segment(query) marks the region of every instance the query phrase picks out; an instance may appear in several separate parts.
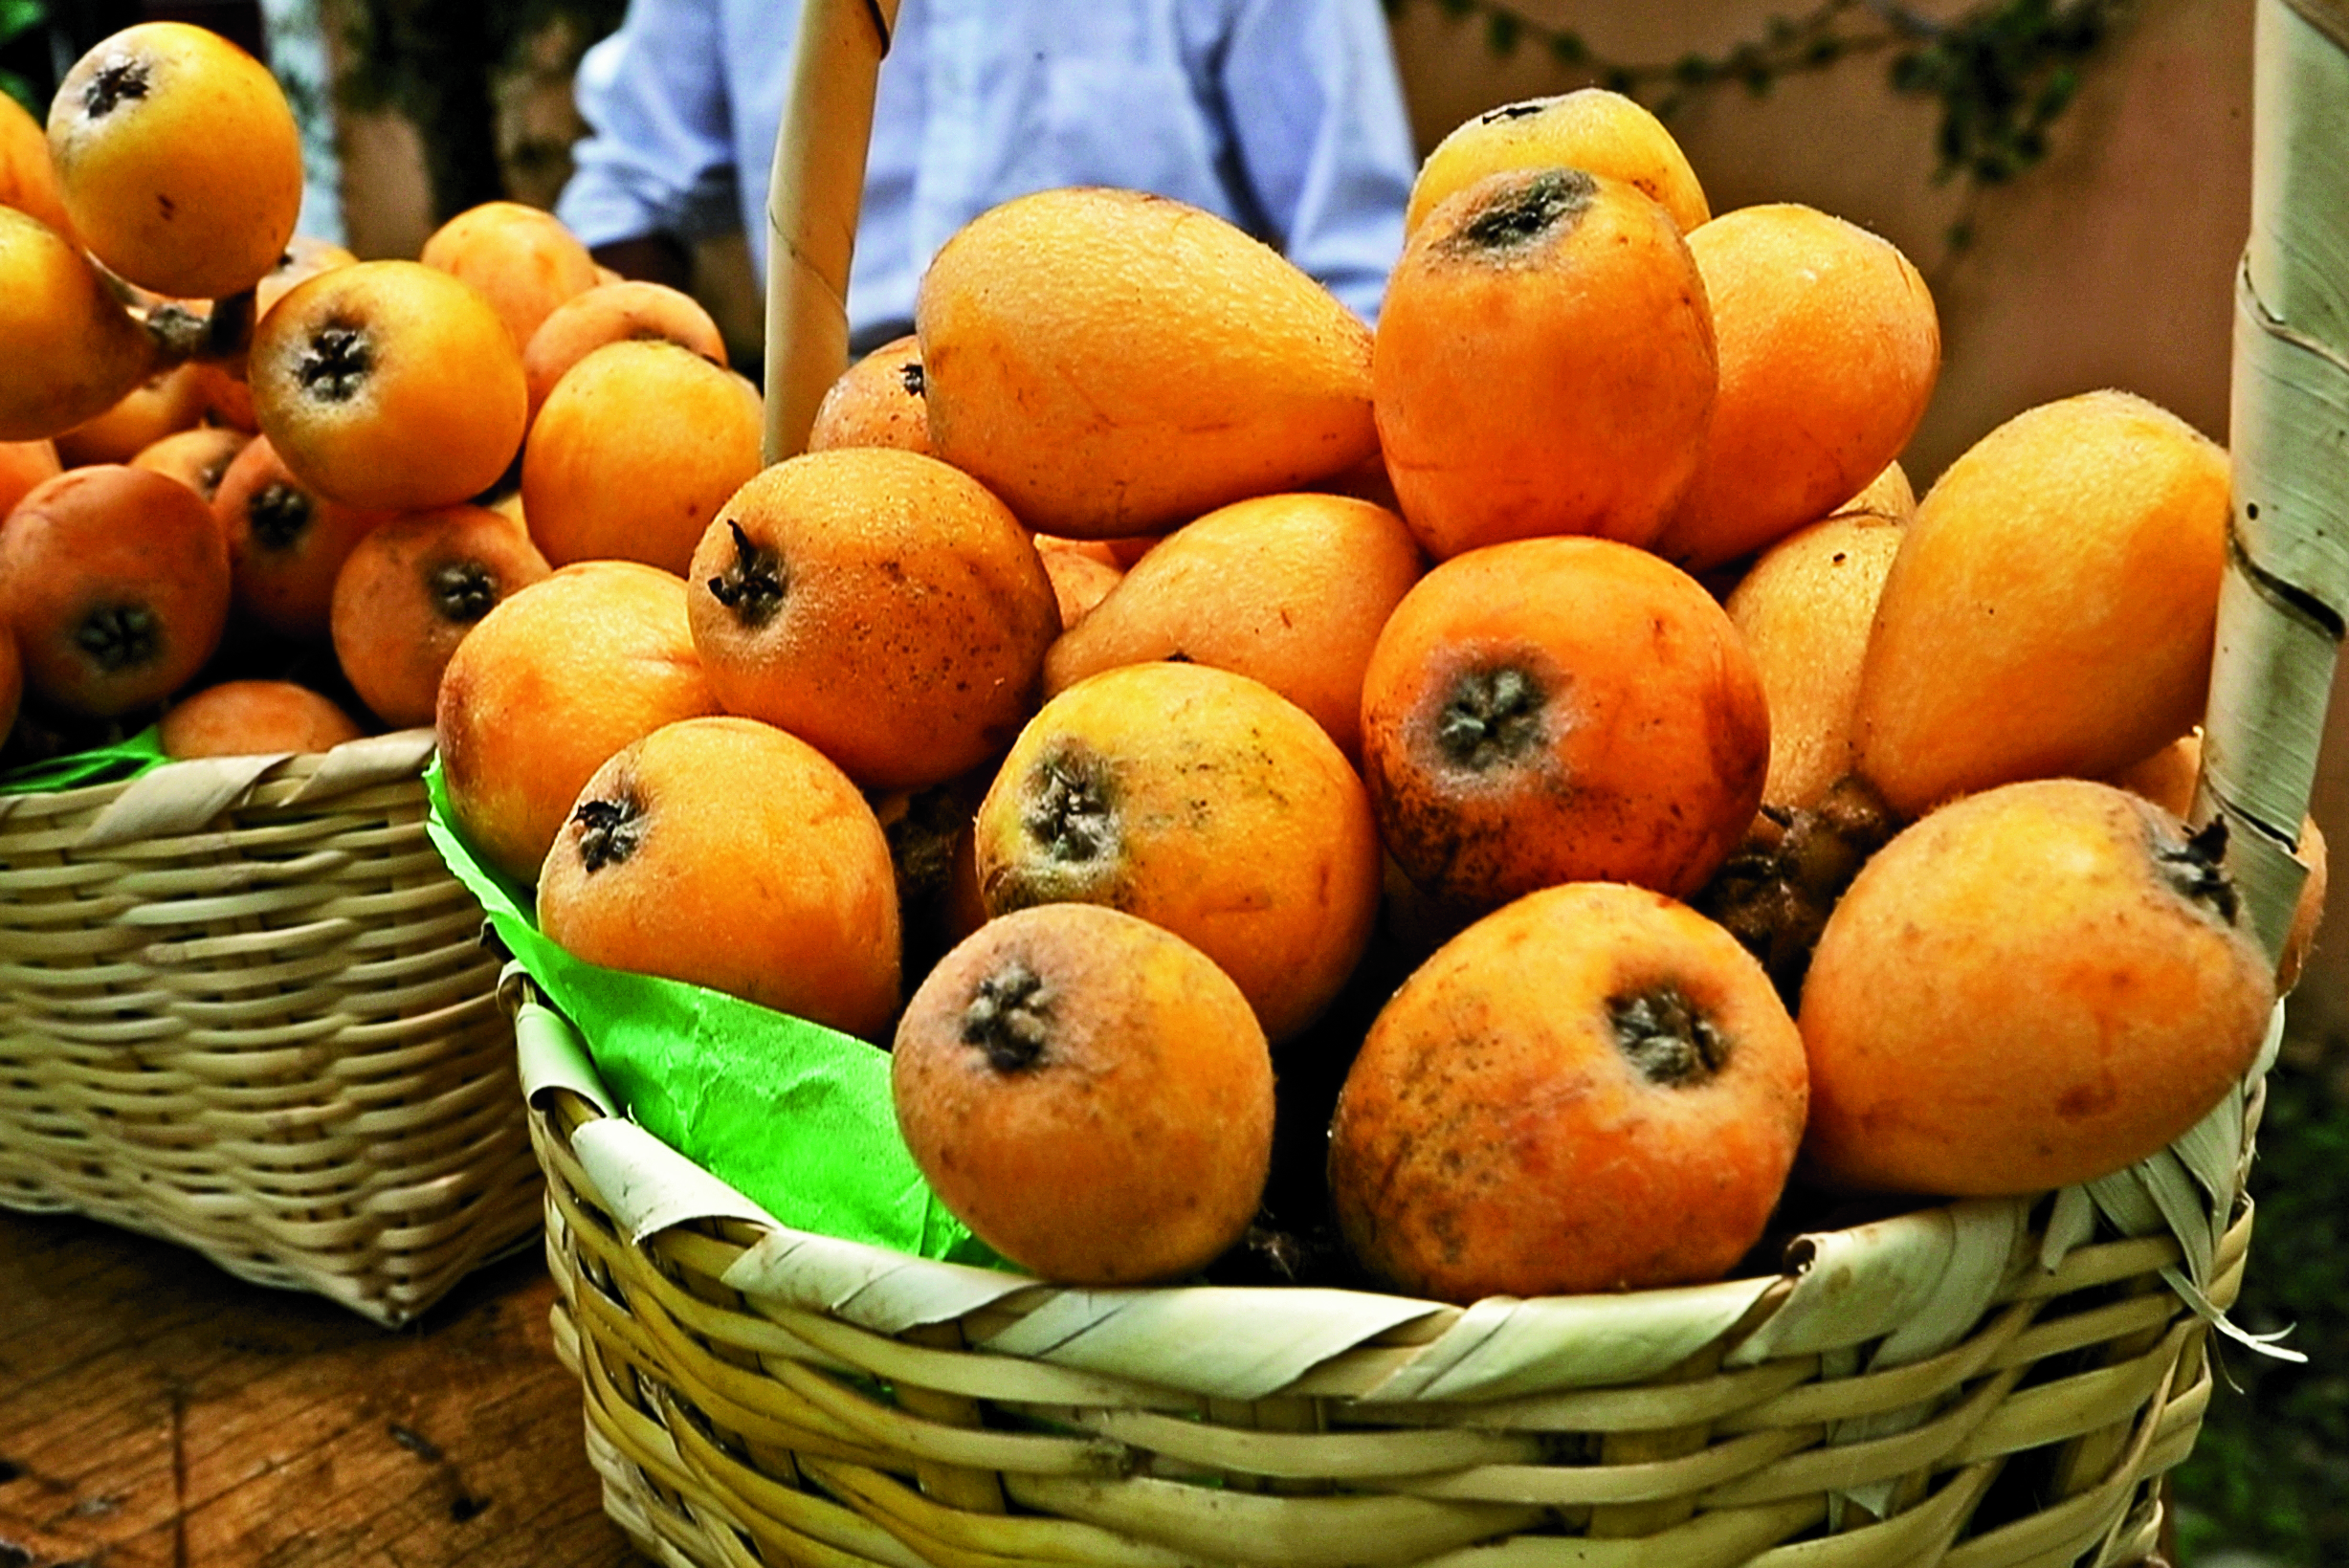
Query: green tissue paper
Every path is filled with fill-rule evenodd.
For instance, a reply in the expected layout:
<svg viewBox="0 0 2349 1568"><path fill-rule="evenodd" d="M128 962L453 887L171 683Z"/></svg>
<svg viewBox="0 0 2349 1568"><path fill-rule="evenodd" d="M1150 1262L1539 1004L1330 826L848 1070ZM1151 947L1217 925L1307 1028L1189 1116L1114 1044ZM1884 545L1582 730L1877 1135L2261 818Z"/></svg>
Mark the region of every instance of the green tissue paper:
<svg viewBox="0 0 2349 1568"><path fill-rule="evenodd" d="M477 858L452 824L438 762L425 775L431 805L427 831L451 869L477 896L500 940L552 1004L580 1029L604 1082L632 1119L701 1168L728 1183L789 1226L924 1257L998 1268L1004 1263L949 1213L929 1189L897 1133L891 1097L888 1055L866 1042L704 987L591 965L572 958L538 931L531 894Z"/></svg>
<svg viewBox="0 0 2349 1568"><path fill-rule="evenodd" d="M0 777L0 794L29 794L56 792L76 787L123 782L166 763L160 741L160 725L154 725L120 742L82 750L14 769Z"/></svg>

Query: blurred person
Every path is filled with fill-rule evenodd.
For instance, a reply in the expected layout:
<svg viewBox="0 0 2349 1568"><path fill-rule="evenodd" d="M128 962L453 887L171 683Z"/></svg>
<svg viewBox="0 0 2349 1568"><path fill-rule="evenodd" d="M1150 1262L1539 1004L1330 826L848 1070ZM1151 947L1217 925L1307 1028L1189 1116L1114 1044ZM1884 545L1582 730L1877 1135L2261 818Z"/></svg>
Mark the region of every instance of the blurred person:
<svg viewBox="0 0 2349 1568"><path fill-rule="evenodd" d="M1213 211L1278 250L1371 321L1403 239L1403 212L1418 165L1381 3L1367 0L905 0L881 68L849 298L852 348L859 353L911 330L916 285L930 257L964 223L994 205L1033 190L1089 183L1150 190ZM590 49L576 77L577 101L592 134L574 147L575 171L555 210L608 267L684 287L694 241L740 228L763 274L767 241L766 188L800 11L796 0L632 0L621 29Z"/></svg>

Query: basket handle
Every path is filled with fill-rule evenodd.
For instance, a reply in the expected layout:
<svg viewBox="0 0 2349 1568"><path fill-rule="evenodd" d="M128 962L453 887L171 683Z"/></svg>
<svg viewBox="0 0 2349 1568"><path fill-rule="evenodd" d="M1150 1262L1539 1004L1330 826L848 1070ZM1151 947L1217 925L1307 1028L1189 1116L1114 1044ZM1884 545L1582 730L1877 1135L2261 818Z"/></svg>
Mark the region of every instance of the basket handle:
<svg viewBox="0 0 2349 1568"><path fill-rule="evenodd" d="M2279 953L2308 871L2294 854L2315 779L2338 647L2349 619L2349 475L2343 471L2342 433L2349 431L2349 188L2338 150L2349 142L2349 0L2261 0L2256 22L2251 227L2238 276L2230 400L2233 490L2229 563L2222 590L2196 821L2223 815L2230 828L2227 859L2270 956Z"/></svg>
<svg viewBox="0 0 2349 1568"><path fill-rule="evenodd" d="M871 134L878 70L893 34L901 0L804 0L796 37L792 77L778 131L768 194L769 244L766 300L764 460L768 466L803 452L821 398L848 364L847 289Z"/></svg>

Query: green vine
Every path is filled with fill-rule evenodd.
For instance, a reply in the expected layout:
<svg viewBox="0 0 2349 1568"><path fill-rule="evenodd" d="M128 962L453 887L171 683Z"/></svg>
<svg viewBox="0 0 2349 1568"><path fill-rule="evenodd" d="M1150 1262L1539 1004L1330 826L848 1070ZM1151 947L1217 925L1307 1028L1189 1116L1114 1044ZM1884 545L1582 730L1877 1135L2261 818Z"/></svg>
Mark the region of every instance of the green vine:
<svg viewBox="0 0 2349 1568"><path fill-rule="evenodd" d="M1969 192L2006 183L2041 162L2050 149L2050 132L2076 95L2083 69L2123 20L2132 0L1984 0L1953 19L1936 21L1888 0L1821 0L1806 14L1770 17L1760 36L1741 41L1717 56L1693 52L1669 61L1634 62L1609 58L1593 50L1579 32L1533 22L1498 0L1434 0L1450 16L1482 16L1489 47L1506 58L1528 42L1544 50L1561 66L1640 101L1667 121L1698 95L1732 84L1756 97L1767 95L1782 78L1825 71L1857 56L1885 58L1892 92L1939 101L1936 182L1962 181ZM1954 249L1972 239L1970 219L1961 216L1948 233ZM1385 0L1391 17L1412 0Z"/></svg>

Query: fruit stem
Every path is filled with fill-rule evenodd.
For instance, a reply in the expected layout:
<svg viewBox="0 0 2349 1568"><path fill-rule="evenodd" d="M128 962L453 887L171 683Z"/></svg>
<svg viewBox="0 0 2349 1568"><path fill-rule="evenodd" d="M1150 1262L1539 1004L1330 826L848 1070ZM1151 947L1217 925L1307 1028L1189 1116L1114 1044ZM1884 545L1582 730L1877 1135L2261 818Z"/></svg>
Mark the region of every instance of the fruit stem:
<svg viewBox="0 0 2349 1568"><path fill-rule="evenodd" d="M963 1015L961 1036L964 1043L984 1049L990 1068L1007 1075L1035 1067L1050 1040L1052 997L1041 977L1020 960L1012 959L980 982Z"/></svg>
<svg viewBox="0 0 2349 1568"><path fill-rule="evenodd" d="M748 627L763 626L778 612L787 590L787 582L779 554L750 540L739 523L729 519L726 522L736 549L735 563L724 572L708 580L707 585L713 596Z"/></svg>
<svg viewBox="0 0 2349 1568"><path fill-rule="evenodd" d="M1729 1055L1729 1045L1713 1025L1676 987L1669 984L1633 995L1609 999L1607 1008L1619 1049L1650 1082L1667 1087L1688 1087L1709 1081L1724 1068Z"/></svg>
<svg viewBox="0 0 2349 1568"><path fill-rule="evenodd" d="M201 314L177 301L166 301L146 310L140 318L156 350L158 367L173 366L193 360L232 363L240 360L248 348L254 320L255 291L247 290L214 301L211 311Z"/></svg>

